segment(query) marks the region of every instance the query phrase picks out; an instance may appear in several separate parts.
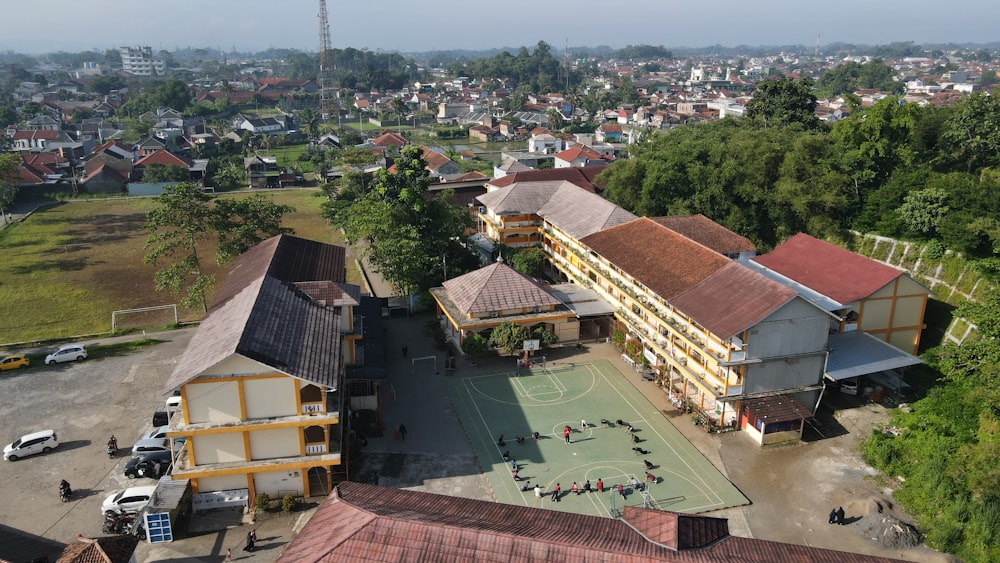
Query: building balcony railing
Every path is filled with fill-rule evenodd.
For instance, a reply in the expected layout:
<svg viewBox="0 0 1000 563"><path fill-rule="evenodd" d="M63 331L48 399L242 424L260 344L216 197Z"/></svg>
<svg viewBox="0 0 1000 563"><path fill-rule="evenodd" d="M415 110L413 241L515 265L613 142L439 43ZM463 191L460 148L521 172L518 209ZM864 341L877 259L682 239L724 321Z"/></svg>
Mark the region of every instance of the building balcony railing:
<svg viewBox="0 0 1000 563"><path fill-rule="evenodd" d="M312 443L305 443L305 449L306 455L321 455L327 453L327 444L324 442L316 442Z"/></svg>
<svg viewBox="0 0 1000 563"><path fill-rule="evenodd" d="M301 414L307 414L320 413L325 412L325 404L322 402L303 402L301 405Z"/></svg>

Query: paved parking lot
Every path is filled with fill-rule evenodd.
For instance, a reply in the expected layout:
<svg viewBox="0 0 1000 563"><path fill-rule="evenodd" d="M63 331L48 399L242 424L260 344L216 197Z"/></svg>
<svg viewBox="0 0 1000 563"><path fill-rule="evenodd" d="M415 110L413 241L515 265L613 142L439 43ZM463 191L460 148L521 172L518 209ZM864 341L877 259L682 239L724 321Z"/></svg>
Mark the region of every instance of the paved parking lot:
<svg viewBox="0 0 1000 563"><path fill-rule="evenodd" d="M100 506L105 496L124 487L155 483L146 479L128 480L122 472L132 444L139 435L150 428L152 412L166 399L161 394L161 386L173 368L174 361L182 352L194 330L181 330L162 335L163 343L128 355L52 366L36 365L28 368L0 374L0 440L5 445L26 433L51 428L57 432L61 445L52 452L0 464L0 524L65 544L73 541L77 533L93 537L101 534L102 518ZM58 496L58 485L61 479L69 480L74 490L72 502L61 503ZM105 450L107 439L113 433L119 438L120 452L116 459L109 459Z"/></svg>

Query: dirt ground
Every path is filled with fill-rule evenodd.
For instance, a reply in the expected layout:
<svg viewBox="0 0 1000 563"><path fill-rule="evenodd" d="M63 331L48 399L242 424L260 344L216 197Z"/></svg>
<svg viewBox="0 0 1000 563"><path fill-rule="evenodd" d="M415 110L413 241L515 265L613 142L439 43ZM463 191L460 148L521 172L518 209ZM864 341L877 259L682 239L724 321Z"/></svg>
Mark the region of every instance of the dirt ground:
<svg viewBox="0 0 1000 563"><path fill-rule="evenodd" d="M872 430L888 420L888 410L880 404L868 404L848 397L833 395L826 398L818 416L824 438L811 428L806 434L806 441L759 448L739 432L714 437L721 464L729 478L754 502L752 506L724 511L734 524L734 512L740 512L751 535L755 538L923 562L951 562L959 559L920 546L908 549L889 549L881 547L867 535L887 516L909 524L914 520L893 503L890 489L882 487L876 471L861 460L857 446ZM843 506L846 525L829 525L828 520L830 510ZM696 438L704 452L706 441Z"/></svg>

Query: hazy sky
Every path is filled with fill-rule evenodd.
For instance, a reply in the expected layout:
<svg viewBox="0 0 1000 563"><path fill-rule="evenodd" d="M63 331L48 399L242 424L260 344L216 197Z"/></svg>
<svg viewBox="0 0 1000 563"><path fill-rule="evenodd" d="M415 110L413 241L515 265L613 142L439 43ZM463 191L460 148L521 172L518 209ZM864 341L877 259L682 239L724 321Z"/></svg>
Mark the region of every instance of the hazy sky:
<svg viewBox="0 0 1000 563"><path fill-rule="evenodd" d="M820 35L822 44L837 42L880 44L902 41L921 43L985 43L1000 40L1000 3L996 0L839 0L831 3L808 0L720 0L708 1L637 0L630 2L586 0L565 1L511 0L468 2L452 0L327 0L332 46L407 51L531 46L544 39L554 47L643 44L671 46L814 44ZM275 47L319 51L318 0L86 0L3 0L0 10L0 49L26 53L104 49L125 45L148 44L156 50L191 46L246 51Z"/></svg>

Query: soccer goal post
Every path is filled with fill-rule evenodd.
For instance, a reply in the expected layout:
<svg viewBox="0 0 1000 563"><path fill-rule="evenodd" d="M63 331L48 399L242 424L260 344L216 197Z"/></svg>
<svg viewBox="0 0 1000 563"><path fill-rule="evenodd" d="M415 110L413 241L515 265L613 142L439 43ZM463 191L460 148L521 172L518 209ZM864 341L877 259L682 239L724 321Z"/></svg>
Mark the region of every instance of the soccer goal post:
<svg viewBox="0 0 1000 563"><path fill-rule="evenodd" d="M111 331L116 332L122 317L133 316L129 318L142 319L137 321L137 326L131 326L128 328L141 328L144 326L156 326L166 324L161 321L163 321L151 313L166 310L172 310L173 316L173 324L177 325L179 321L176 304L167 305L112 311ZM158 319L155 321L151 321L151 316Z"/></svg>
<svg viewBox="0 0 1000 563"><path fill-rule="evenodd" d="M411 373L414 375L422 374L433 375L438 373L437 366L437 357L432 355L433 356L426 356L413 358L411 362ZM431 371L427 371L429 368Z"/></svg>

